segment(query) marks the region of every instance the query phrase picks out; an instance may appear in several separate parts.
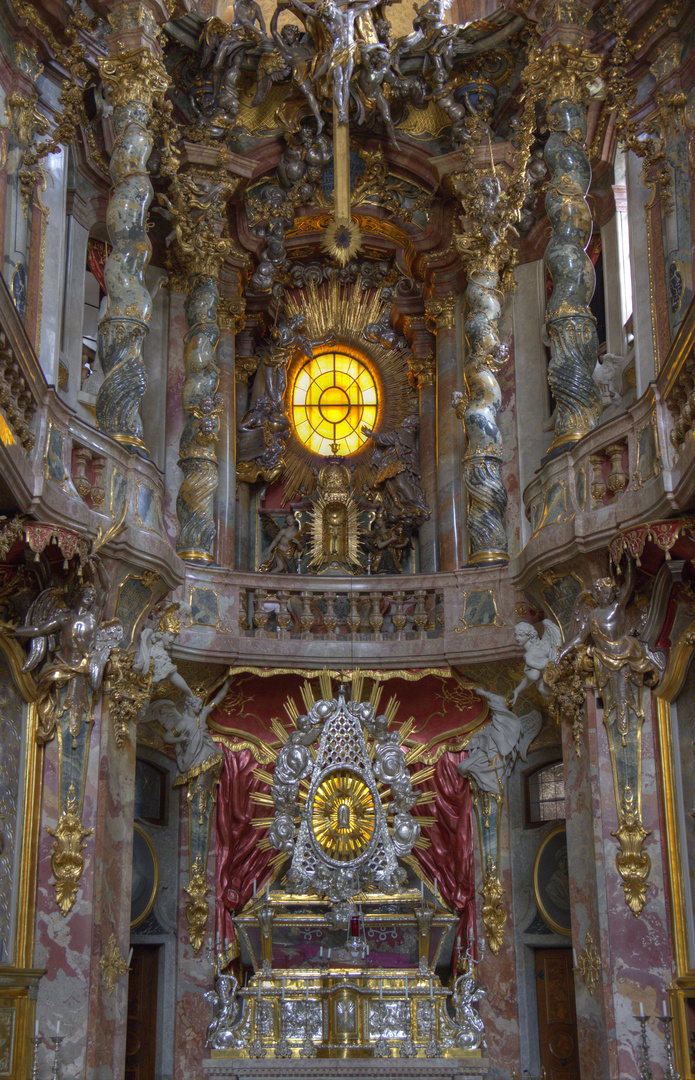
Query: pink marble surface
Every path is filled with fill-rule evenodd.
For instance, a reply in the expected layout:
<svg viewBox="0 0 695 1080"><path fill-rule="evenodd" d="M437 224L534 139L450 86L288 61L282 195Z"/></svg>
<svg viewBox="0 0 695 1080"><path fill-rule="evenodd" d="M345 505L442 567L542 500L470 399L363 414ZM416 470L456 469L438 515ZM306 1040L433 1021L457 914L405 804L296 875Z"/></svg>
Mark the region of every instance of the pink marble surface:
<svg viewBox="0 0 695 1080"><path fill-rule="evenodd" d="M55 826L58 811L57 782L58 749L56 739L47 744L44 768L44 785L38 878L36 932L34 966L48 969L38 988L37 1016L45 1047L39 1051L39 1062L48 1062L47 1038L56 1033L58 1020L64 1040L59 1051L63 1077L103 1079L123 1072L127 979L119 979L111 997L106 993L99 961L104 946L114 931L123 957L128 956L132 848L134 747L118 752L113 742L111 724L100 724L98 708L89 754L83 813L83 827L94 830L87 840L85 865L75 904L65 918L56 905L50 865L53 840L45 828Z"/></svg>
<svg viewBox="0 0 695 1080"><path fill-rule="evenodd" d="M192 950L184 913L187 896L183 888L189 880L188 835L188 814L185 796L180 797L180 811L179 879L181 883L178 914L177 997L175 1023L174 1080L189 1080L193 1077L202 1076L202 1061L210 1056L204 1045L206 1031L212 1015L210 1006L202 995L213 987L212 969L205 956L206 945L213 932L213 918L215 866L215 818L213 813L207 869L208 885L210 889L208 900L210 914L203 946L197 954Z"/></svg>
<svg viewBox="0 0 695 1080"><path fill-rule="evenodd" d="M503 932L503 939L498 955L494 955L486 942L478 970L479 981L486 993L480 1008L481 1016L485 1024L487 1045L486 1057L496 1066L496 1076L507 1078L519 1069L520 1047L516 959L512 922L512 882L510 860L510 839L509 814L505 808L502 815L501 840L500 880L505 890L502 900L507 916ZM476 842L476 919L479 956L482 951L485 929L481 913L482 899L480 892L482 885L479 850Z"/></svg>
<svg viewBox="0 0 695 1080"><path fill-rule="evenodd" d="M607 738L600 708L595 705L592 691L588 691L587 719L582 742L582 756L577 758L568 725L562 725L566 774L568 850L573 919L573 944L580 953L589 930L601 955L602 975L592 999L581 979L575 977L582 1080L599 1076L638 1077L639 1069L637 1055L639 1025L636 1019L641 1001L648 1015L662 1011L664 992L672 977L665 869L661 853L661 827L656 797L654 740L650 701L646 701L643 735L643 781L642 814L645 828L652 830L645 844L652 861L646 907L637 919L629 910L615 862L617 843L612 835L618 824ZM651 1063L655 1080L662 1080L665 1065L662 1026L652 1019L649 1028Z"/></svg>

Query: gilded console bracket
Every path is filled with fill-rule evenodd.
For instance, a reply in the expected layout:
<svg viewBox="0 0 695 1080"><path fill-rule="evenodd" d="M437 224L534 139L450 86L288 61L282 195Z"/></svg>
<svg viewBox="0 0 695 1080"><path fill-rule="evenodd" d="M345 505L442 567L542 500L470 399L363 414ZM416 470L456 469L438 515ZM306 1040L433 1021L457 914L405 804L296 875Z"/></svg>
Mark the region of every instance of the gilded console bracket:
<svg viewBox="0 0 695 1080"><path fill-rule="evenodd" d="M506 892L501 883L499 875L501 815L503 804L503 794L495 795L481 790L471 778L471 790L478 827L483 873L483 884L479 894L483 897L482 917L491 951L497 956L501 946L507 915L501 899Z"/></svg>

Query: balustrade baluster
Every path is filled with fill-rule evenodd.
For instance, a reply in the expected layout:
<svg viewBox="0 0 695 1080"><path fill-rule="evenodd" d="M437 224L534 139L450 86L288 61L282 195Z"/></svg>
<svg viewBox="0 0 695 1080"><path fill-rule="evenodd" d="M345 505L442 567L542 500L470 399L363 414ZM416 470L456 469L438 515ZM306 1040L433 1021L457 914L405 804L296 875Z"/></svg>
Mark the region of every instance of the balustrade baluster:
<svg viewBox="0 0 695 1080"><path fill-rule="evenodd" d="M336 593L332 591L325 591L324 596L326 605L326 609L324 617L324 623L326 630L326 640L335 640L336 636L335 632L338 620L334 610L334 603L336 599Z"/></svg>
<svg viewBox="0 0 695 1080"><path fill-rule="evenodd" d="M404 630L407 620L404 610L405 593L401 590L397 590L393 594L396 604L396 611L392 616L392 620L395 631L395 636L397 641L402 641L404 638Z"/></svg>
<svg viewBox="0 0 695 1080"><path fill-rule="evenodd" d="M353 637L359 633L361 626L361 619L359 611L359 606L360 594L350 590L349 597L350 610L346 621L348 629Z"/></svg>
<svg viewBox="0 0 695 1080"><path fill-rule="evenodd" d="M416 635L419 641L427 638L427 628L429 617L425 605L426 592L423 588L414 591L416 606L414 617L414 623L417 628Z"/></svg>
<svg viewBox="0 0 695 1080"><path fill-rule="evenodd" d="M245 632L250 630L250 626L248 616L248 590L245 588L239 588L238 611L238 621L240 630Z"/></svg>
<svg viewBox="0 0 695 1080"><path fill-rule="evenodd" d="M315 617L311 609L311 599L313 594L306 590L302 590L300 596L302 607L300 622L302 627L301 638L308 641L312 638L311 629L315 621Z"/></svg>
<svg viewBox="0 0 695 1080"><path fill-rule="evenodd" d="M372 606L371 613L369 619L373 634L373 640L383 640L381 629L383 625L384 619L380 609L382 596L380 592L370 592L369 596Z"/></svg>
<svg viewBox="0 0 695 1080"><path fill-rule="evenodd" d="M290 637L288 629L292 621L292 616L289 610L289 603L290 595L289 591L278 591L277 595L279 606L279 611L277 615L278 638L284 640Z"/></svg>
<svg viewBox="0 0 695 1080"><path fill-rule="evenodd" d="M262 638L268 636L266 629L269 617L269 612L265 610L264 605L268 597L268 592L265 590L254 590L254 612L253 619L256 629L254 633L256 637Z"/></svg>

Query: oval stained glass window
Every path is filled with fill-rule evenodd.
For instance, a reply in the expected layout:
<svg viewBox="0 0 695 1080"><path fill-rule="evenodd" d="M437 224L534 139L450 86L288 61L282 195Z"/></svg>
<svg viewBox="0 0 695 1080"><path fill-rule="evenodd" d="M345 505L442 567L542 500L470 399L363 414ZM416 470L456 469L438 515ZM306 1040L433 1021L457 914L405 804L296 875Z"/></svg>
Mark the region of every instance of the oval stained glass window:
<svg viewBox="0 0 695 1080"><path fill-rule="evenodd" d="M366 364L350 354L338 351L320 353L302 366L294 381L291 398L292 419L297 436L302 443L318 456L328 456L334 453L345 456L355 453L368 439L361 427L374 428L378 412L378 395L375 379Z"/></svg>

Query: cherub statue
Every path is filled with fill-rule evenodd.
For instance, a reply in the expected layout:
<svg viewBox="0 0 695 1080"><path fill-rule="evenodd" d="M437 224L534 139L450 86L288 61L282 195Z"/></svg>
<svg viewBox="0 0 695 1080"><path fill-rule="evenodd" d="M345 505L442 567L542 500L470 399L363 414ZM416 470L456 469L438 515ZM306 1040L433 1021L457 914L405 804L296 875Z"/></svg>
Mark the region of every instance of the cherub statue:
<svg viewBox="0 0 695 1080"><path fill-rule="evenodd" d="M270 531L276 530L272 540L266 551L264 560L259 567L260 571L272 573L297 573L298 563L303 550L304 544L300 522L294 514L288 514L285 518L284 526L280 527L270 514L266 518Z"/></svg>
<svg viewBox="0 0 695 1080"><path fill-rule="evenodd" d="M314 93L309 73L313 53L301 41L303 35L301 29L293 24L286 24L278 33L278 22L282 9L282 5L278 5L271 19L270 32L284 61L284 69L291 78L292 84L303 96L316 120L316 133L321 134L324 125L318 102ZM272 82L273 76L271 71L267 77ZM267 87L259 100L264 98ZM260 83L257 95L261 92Z"/></svg>
<svg viewBox="0 0 695 1080"><path fill-rule="evenodd" d="M485 1030L483 1022L478 1011L474 1006L487 994L478 984L472 975L472 957L469 950L466 957L469 963L469 971L456 979L452 995L452 1002L455 1014L454 1022L459 1031L454 1040L455 1044L462 1049L477 1049L481 1047L486 1048Z"/></svg>
<svg viewBox="0 0 695 1080"><path fill-rule="evenodd" d="M162 737L166 743L175 747L177 765L181 778L185 779L211 769L221 763L222 757L207 726L207 718L212 710L224 700L232 680L229 676L211 701L205 706L200 698L192 695L185 699L181 712L170 699L163 699L150 704L144 718L145 722L159 722L165 730Z"/></svg>
<svg viewBox="0 0 695 1080"><path fill-rule="evenodd" d="M542 716L536 709L520 718L507 708L504 697L476 687L476 693L488 701L492 718L466 745L468 756L456 766L460 774L473 780L481 791L496 795L501 792L518 759L526 760L529 747L542 728Z"/></svg>
<svg viewBox="0 0 695 1080"><path fill-rule="evenodd" d="M111 651L118 643L122 635L122 625L117 619L104 624L103 615L109 592L109 581L100 556L95 553L87 557L86 568L92 579L77 590L71 605L64 589L52 587L44 590L30 607L23 627L15 630L16 637L33 639L23 671L34 671L48 658L39 675L37 705L38 712L37 739L47 741L53 737L57 720L69 714L69 731L75 740L91 715L94 692L100 688L106 663Z"/></svg>
<svg viewBox="0 0 695 1080"><path fill-rule="evenodd" d="M161 617L156 627L147 627L142 630L135 659L132 666L136 673L147 675L152 666L152 684L156 685L168 680L187 697L193 698L195 695L179 672L171 656L171 651L180 629L180 617L192 614L189 604L176 604L170 606Z"/></svg>
<svg viewBox="0 0 695 1080"><path fill-rule="evenodd" d="M214 1015L207 1029L205 1045L217 1050L231 1049L239 1045L239 1032L243 1011L237 998L238 980L232 975L223 973L221 969L222 957L217 959L214 990L204 992L204 998L213 1006Z"/></svg>
<svg viewBox="0 0 695 1080"><path fill-rule="evenodd" d="M358 123L363 124L367 110L374 109L381 115L391 146L398 147L396 132L391 115L389 104L384 92L384 84L395 85L397 78L390 66L390 53L388 47L380 43L361 46L361 63L355 80L358 97Z"/></svg>
<svg viewBox="0 0 695 1080"><path fill-rule="evenodd" d="M524 650L524 677L514 689L511 703L513 707L519 695L534 683L540 694L545 697L550 696L550 689L543 679L545 669L549 663L555 661L562 641L562 632L551 620L545 619L543 622L544 632L541 640L534 626L526 622L517 623L514 629L516 641Z"/></svg>
<svg viewBox="0 0 695 1080"><path fill-rule="evenodd" d="M402 560L411 543L410 537L406 534L401 523L389 520L384 508L380 507L376 513L372 528L365 535L365 543L369 552L369 570L370 574L387 573L402 573Z"/></svg>

